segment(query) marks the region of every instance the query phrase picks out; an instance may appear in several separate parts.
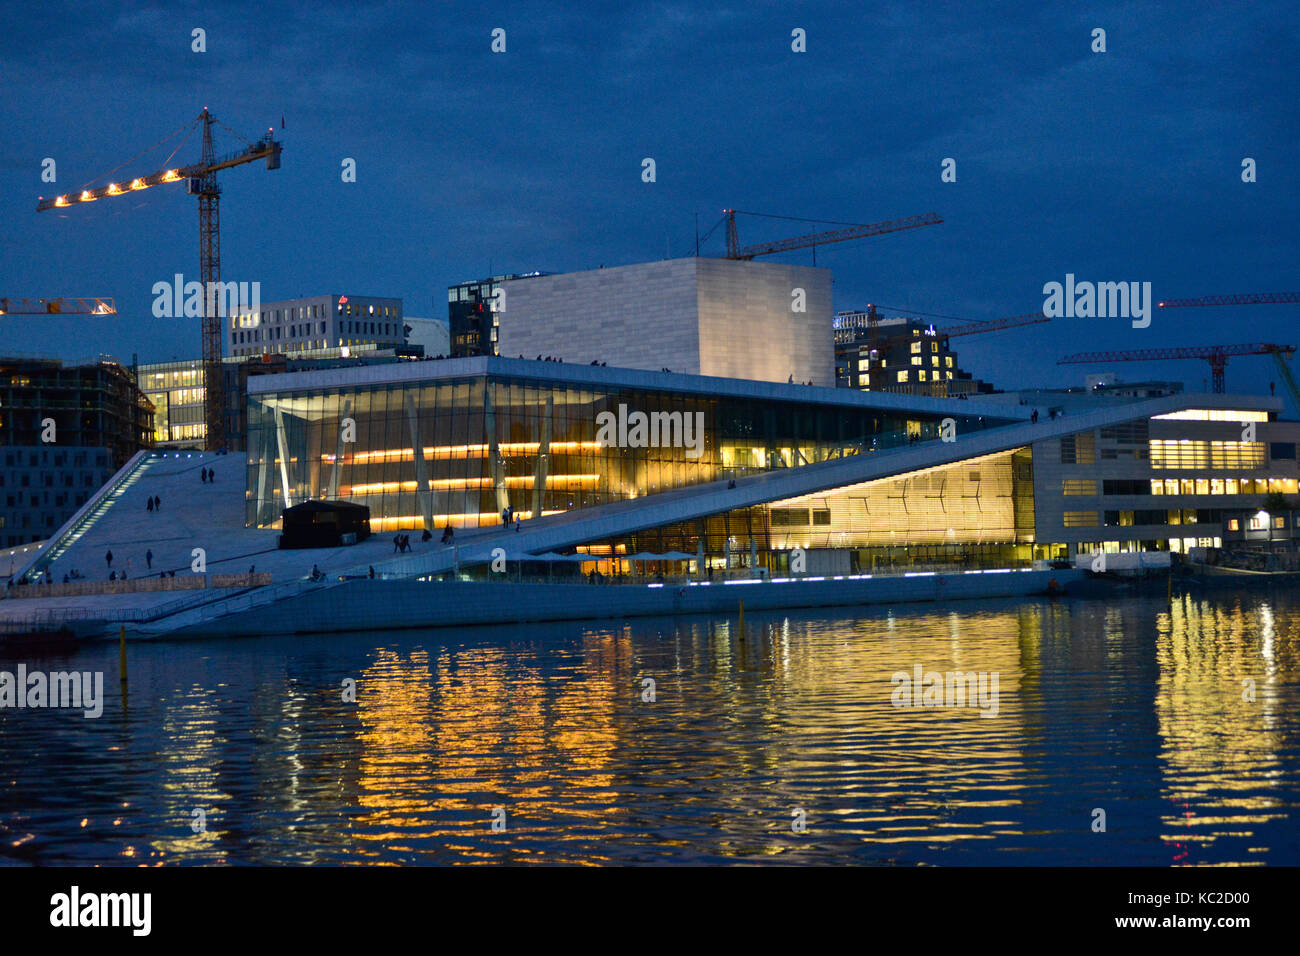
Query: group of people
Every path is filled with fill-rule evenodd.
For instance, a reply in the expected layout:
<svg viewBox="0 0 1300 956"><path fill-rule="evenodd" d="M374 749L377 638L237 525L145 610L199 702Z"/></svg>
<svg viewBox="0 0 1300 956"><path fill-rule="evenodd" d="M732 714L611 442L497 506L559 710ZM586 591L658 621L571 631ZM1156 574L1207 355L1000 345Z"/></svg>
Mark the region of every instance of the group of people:
<svg viewBox="0 0 1300 956"><path fill-rule="evenodd" d="M399 534L394 537L394 548L395 552L403 553L411 551L409 535L403 534Z"/></svg>
<svg viewBox="0 0 1300 956"><path fill-rule="evenodd" d="M151 496L147 501L147 510L150 514L156 511L160 511L161 505L161 500L159 496Z"/></svg>
<svg viewBox="0 0 1300 956"><path fill-rule="evenodd" d="M454 538L454 531L451 525L447 524L444 529L441 539L441 543L445 545L453 542Z"/></svg>
<svg viewBox="0 0 1300 956"><path fill-rule="evenodd" d="M110 547L105 554L105 559L109 574L109 581L128 580L127 570L117 571L113 569L114 555ZM74 568L70 574L64 574L64 583L68 583L72 579L78 579L82 577L79 571ZM152 563L154 556L151 548L146 550L145 557L148 570L152 571ZM160 571L159 578L175 577L175 571ZM130 562L128 558L127 566L129 570Z"/></svg>
<svg viewBox="0 0 1300 956"><path fill-rule="evenodd" d="M201 483L214 483L215 479L215 471L206 467L201 470Z"/></svg>
<svg viewBox="0 0 1300 956"><path fill-rule="evenodd" d="M512 506L506 506L502 512L502 521L504 525L509 526L513 522L515 526L515 531L518 532L520 525L520 517L516 515Z"/></svg>

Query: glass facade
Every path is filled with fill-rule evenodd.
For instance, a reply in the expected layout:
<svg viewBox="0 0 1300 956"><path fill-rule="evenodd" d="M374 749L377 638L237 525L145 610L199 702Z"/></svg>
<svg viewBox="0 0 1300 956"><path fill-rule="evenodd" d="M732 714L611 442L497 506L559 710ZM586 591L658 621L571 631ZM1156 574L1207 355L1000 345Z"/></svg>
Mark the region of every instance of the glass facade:
<svg viewBox="0 0 1300 956"><path fill-rule="evenodd" d="M869 407L613 386L578 385L538 378L477 376L306 389L249 395L248 486L247 523L261 527L277 526L282 508L311 499L342 499L369 506L374 531L497 524L507 506L522 519L645 496L684 486L769 470L793 467L939 436L939 418ZM632 428L620 443L601 424L621 416L631 425L636 412L676 423L702 423L702 432L674 430L675 442L639 443ZM977 420L957 419L960 432L982 427Z"/></svg>
<svg viewBox="0 0 1300 956"><path fill-rule="evenodd" d="M202 447L206 434L204 407L206 391L202 363L195 361L141 365L137 371L138 385L155 406L154 427L154 440L159 447Z"/></svg>

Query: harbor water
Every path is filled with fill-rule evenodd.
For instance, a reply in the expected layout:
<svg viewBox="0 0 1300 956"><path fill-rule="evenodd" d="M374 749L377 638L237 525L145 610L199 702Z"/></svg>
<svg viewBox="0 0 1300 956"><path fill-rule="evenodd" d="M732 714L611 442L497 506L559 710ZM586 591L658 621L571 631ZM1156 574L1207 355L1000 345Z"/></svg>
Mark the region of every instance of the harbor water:
<svg viewBox="0 0 1300 956"><path fill-rule="evenodd" d="M124 699L116 644L0 659L0 671L103 673L102 715L48 707L0 707L0 865L631 863L947 865L1298 865L1300 852L1300 600L1288 592L1218 590L1099 599L1013 599L745 614L743 632L736 614L357 634L285 635L131 644Z"/></svg>

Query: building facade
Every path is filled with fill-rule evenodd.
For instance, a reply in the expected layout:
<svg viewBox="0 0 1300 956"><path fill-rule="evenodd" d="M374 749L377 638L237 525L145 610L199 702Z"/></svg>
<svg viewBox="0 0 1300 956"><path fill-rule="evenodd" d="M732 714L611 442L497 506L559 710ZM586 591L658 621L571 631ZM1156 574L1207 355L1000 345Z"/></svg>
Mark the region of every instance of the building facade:
<svg viewBox="0 0 1300 956"><path fill-rule="evenodd" d="M404 319L406 330L406 348L418 348L424 357L446 357L451 355L449 326L447 322L438 319L407 316Z"/></svg>
<svg viewBox="0 0 1300 956"><path fill-rule="evenodd" d="M9 547L46 538L69 519L104 482L140 449L153 447L153 407L138 387L130 371L111 359L72 367L55 360L0 359L0 542Z"/></svg>
<svg viewBox="0 0 1300 956"><path fill-rule="evenodd" d="M203 449L206 437L205 410L206 390L201 362L196 360L138 364L136 374L140 387L155 408L154 438L156 447L171 449ZM265 354L254 358L227 358L223 360L226 399L225 428L229 449L242 452L247 446L247 395L249 378L261 375L329 368L387 364L421 357L420 345L398 349L381 349L363 345L343 356L338 348L320 353Z"/></svg>
<svg viewBox="0 0 1300 956"><path fill-rule="evenodd" d="M1217 546L1239 511L1259 511L1270 495L1296 495L1300 423L1279 421L1280 401L1267 397L1186 395L1167 389L1139 397L1058 395L1062 407L831 389L545 362L482 358L263 377L250 385L247 524L274 528L284 508L312 499L339 499L369 506L375 531L491 526L508 510L523 519L615 505L649 509L697 489L782 471L796 488L806 482L818 490L715 511L688 523L654 520L615 538L589 540L580 550L612 559L638 553L696 552L719 567L756 564L774 572L788 568L797 548L810 567L832 574L881 568L1009 567L1103 551L1174 551ZM879 474L866 480L828 481L816 476L843 466L846 474ZM881 461L911 462L893 471ZM1291 520L1276 506L1271 519Z"/></svg>
<svg viewBox="0 0 1300 956"><path fill-rule="evenodd" d="M498 354L500 291L505 282L540 277L544 273L534 272L525 274L505 274L460 283L448 287L448 308L449 356L464 357Z"/></svg>
<svg viewBox="0 0 1300 956"><path fill-rule="evenodd" d="M990 393L994 388L960 368L948 335L919 320L897 317L881 318L872 305L864 312L839 312L834 319L834 340L837 386L849 388L941 397Z"/></svg>
<svg viewBox="0 0 1300 956"><path fill-rule="evenodd" d="M1294 497L1300 489L1296 447L1300 440L1300 423L1277 420L1278 401L1257 396L1219 396L1208 396L1185 396L1189 407L1177 412L1084 432L1033 446L1035 493L1040 534L1067 544L1073 553L1163 550L1184 553L1194 547L1220 547L1231 521L1262 510L1270 493Z"/></svg>
<svg viewBox="0 0 1300 956"><path fill-rule="evenodd" d="M225 332L226 355L232 357L256 357L266 354L336 356L341 349L376 348L397 348L406 344L401 299L340 294L327 294L269 303L227 318Z"/></svg>
<svg viewBox="0 0 1300 956"><path fill-rule="evenodd" d="M499 331L498 355L527 357L554 356L570 363L605 363L611 366L738 379L831 386L835 384L830 270L762 262L694 257L506 282L504 308L497 316Z"/></svg>
<svg viewBox="0 0 1300 956"><path fill-rule="evenodd" d="M525 518L645 497L673 489L770 470L790 468L933 437L950 409L873 401L833 390L749 382L713 383L703 378L518 360L480 358L266 378L250 384L249 525L274 526L283 508L312 498L343 499L370 507L375 530L479 526L497 523L506 507ZM957 427L974 431L984 425L968 409L957 409Z"/></svg>

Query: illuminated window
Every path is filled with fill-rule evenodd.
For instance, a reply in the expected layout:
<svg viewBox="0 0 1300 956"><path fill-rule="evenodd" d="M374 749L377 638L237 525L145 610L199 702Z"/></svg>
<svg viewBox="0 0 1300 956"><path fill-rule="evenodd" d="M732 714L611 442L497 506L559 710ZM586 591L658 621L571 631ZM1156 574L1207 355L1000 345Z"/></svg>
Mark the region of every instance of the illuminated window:
<svg viewBox="0 0 1300 956"><path fill-rule="evenodd" d="M1062 494L1067 496L1088 495L1097 495L1097 484L1096 480L1081 480L1067 479L1062 481Z"/></svg>
<svg viewBox="0 0 1300 956"><path fill-rule="evenodd" d="M1065 511L1063 517L1063 523L1065 527L1096 527L1099 523L1098 512L1094 511Z"/></svg>
<svg viewBox="0 0 1300 956"><path fill-rule="evenodd" d="M917 355L912 357L911 362L912 366L920 366L923 364L923 360L921 356Z"/></svg>
<svg viewBox="0 0 1300 956"><path fill-rule="evenodd" d="M945 365L950 368L953 367L953 360L952 356L945 356Z"/></svg>
<svg viewBox="0 0 1300 956"><path fill-rule="evenodd" d="M1180 440L1152 440L1148 443L1151 469L1200 469L1259 468L1265 465L1265 444L1260 442L1208 441Z"/></svg>
<svg viewBox="0 0 1300 956"><path fill-rule="evenodd" d="M922 369L918 373L918 381L927 381L927 375L926 371Z"/></svg>
<svg viewBox="0 0 1300 956"><path fill-rule="evenodd" d="M1268 413L1259 411L1231 410L1217 409L1213 410L1201 409L1186 409L1176 412L1153 416L1157 420L1184 420L1246 422L1268 422Z"/></svg>
<svg viewBox="0 0 1300 956"><path fill-rule="evenodd" d="M1239 531L1240 524L1238 519L1229 519L1227 523L1227 529L1231 531Z"/></svg>
<svg viewBox="0 0 1300 956"><path fill-rule="evenodd" d="M897 372L897 382L903 383L907 382L908 378L908 374L906 370L901 371Z"/></svg>
<svg viewBox="0 0 1300 956"><path fill-rule="evenodd" d="M914 354L919 354L921 351L921 343L919 341L911 343L911 352Z"/></svg>

